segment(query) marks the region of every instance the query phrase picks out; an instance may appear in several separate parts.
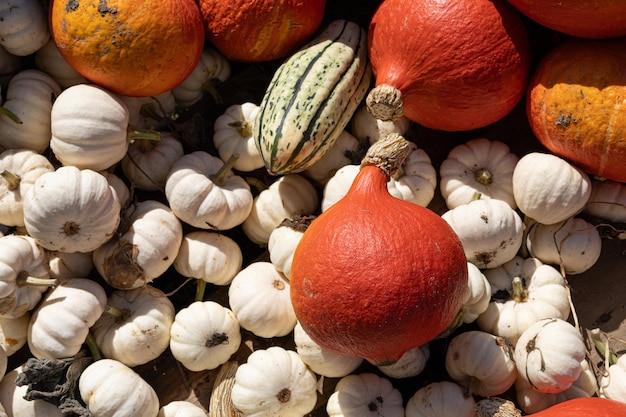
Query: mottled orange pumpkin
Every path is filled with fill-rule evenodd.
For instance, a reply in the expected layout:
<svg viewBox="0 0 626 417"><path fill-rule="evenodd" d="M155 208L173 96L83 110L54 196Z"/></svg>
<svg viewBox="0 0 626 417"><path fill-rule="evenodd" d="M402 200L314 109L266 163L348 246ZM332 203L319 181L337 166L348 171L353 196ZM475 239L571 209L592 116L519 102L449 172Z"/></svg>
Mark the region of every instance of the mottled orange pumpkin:
<svg viewBox="0 0 626 417"><path fill-rule="evenodd" d="M57 47L62 55L73 68L87 79L116 93L128 96L154 96L174 88L192 72L199 60L205 41L203 24L199 8L194 0L53 0L50 7L50 31Z"/></svg>
<svg viewBox="0 0 626 417"><path fill-rule="evenodd" d="M325 12L326 0L198 0L204 21L207 40L229 59L242 62L264 62L284 57L302 45L314 35L320 26Z"/></svg>
<svg viewBox="0 0 626 417"><path fill-rule="evenodd" d="M540 62L529 83L527 98L527 115L532 130L541 143L550 151L571 161L589 173L617 181L626 182L626 38L599 40L573 38L555 47Z"/></svg>

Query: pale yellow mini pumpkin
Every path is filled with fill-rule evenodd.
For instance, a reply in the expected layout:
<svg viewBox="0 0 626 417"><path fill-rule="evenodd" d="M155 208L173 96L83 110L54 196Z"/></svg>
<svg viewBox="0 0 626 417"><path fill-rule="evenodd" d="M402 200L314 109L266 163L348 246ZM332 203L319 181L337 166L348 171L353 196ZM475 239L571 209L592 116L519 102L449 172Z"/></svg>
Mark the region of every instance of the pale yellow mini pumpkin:
<svg viewBox="0 0 626 417"><path fill-rule="evenodd" d="M202 151L196 151L180 157L172 166L165 183L165 194L170 207L174 214L184 222L201 229L229 230L241 224L249 216L253 203L253 197L250 187L244 178L234 174L231 170L233 160L225 163L219 158Z"/></svg>
<svg viewBox="0 0 626 417"><path fill-rule="evenodd" d="M55 80L45 72L33 69L25 69L14 75L7 86L6 97L3 107L19 118L19 124L5 115L0 115L0 147L6 149L29 149L35 152L40 153L47 149L50 143L51 133L51 114L53 103L61 93L61 88Z"/></svg>
<svg viewBox="0 0 626 417"><path fill-rule="evenodd" d="M79 379L78 388L82 399L91 413L95 416L136 417L155 417L159 409L159 399L154 389L134 370L120 362L112 359L102 359L94 362L85 368Z"/></svg>
<svg viewBox="0 0 626 417"><path fill-rule="evenodd" d="M590 197L585 207L584 211L589 214L598 218L618 223L626 223L626 183L607 180L603 181L592 179L592 189Z"/></svg>
<svg viewBox="0 0 626 417"><path fill-rule="evenodd" d="M259 110L259 106L251 102L246 102L241 104L235 104L228 107L215 121L213 127L213 142L221 159L225 162L235 154L238 156L234 163L233 168L239 171L248 172L263 167L264 163L259 153L253 138L252 133L255 120Z"/></svg>
<svg viewBox="0 0 626 417"><path fill-rule="evenodd" d="M329 150L317 161L303 172L305 176L320 185L324 185L335 173L340 168L347 165L359 165L369 145L366 141L361 141L347 131L345 129L338 137Z"/></svg>
<svg viewBox="0 0 626 417"><path fill-rule="evenodd" d="M514 196L517 206L524 215L542 224L554 224L565 220L583 210L591 194L591 182L589 176L576 166L553 154L532 152L521 157L514 170L512 179Z"/></svg>
<svg viewBox="0 0 626 417"><path fill-rule="evenodd" d="M263 261L257 261L250 264L239 272L231 282L228 293L229 304L242 327L260 337L267 338L285 336L294 329L297 321L290 297L290 287L289 282L283 274L277 271L273 264Z"/></svg>
<svg viewBox="0 0 626 417"><path fill-rule="evenodd" d="M395 388L389 379L379 376L373 373L362 373L360 374L352 374L341 378L335 387L335 390L328 399L325 409L330 417L360 417L372 414L383 417L405 417L402 395L399 390Z"/></svg>
<svg viewBox="0 0 626 417"><path fill-rule="evenodd" d="M598 381L600 390L599 392L600 396L622 402L626 402L626 356L622 355L617 358L617 361L606 366L605 372L601 373Z"/></svg>
<svg viewBox="0 0 626 417"><path fill-rule="evenodd" d="M409 399L406 405L406 417L476 417L475 411L476 403L473 396L467 394L465 388L454 382L445 380L438 382L432 382L425 386L418 389Z"/></svg>
<svg viewBox="0 0 626 417"><path fill-rule="evenodd" d="M183 233L182 225L167 205L155 200L145 200L138 203L126 213L123 220L126 228L118 233L115 237L93 251L93 258L96 269L109 285L117 289L131 289L140 287L162 275L173 263L178 253L182 241Z"/></svg>
<svg viewBox="0 0 626 417"><path fill-rule="evenodd" d="M265 417L278 416L303 417L312 411L317 401L317 394L316 390L317 382L315 375L305 364L295 352L278 346L273 346L266 349L257 350L251 353L246 362L238 367L235 376L235 380L231 393L231 397L234 407L246 416Z"/></svg>
<svg viewBox="0 0 626 417"><path fill-rule="evenodd" d="M196 66L186 79L176 86L172 91L176 101L181 107L190 107L201 99L205 93L209 93L213 95L215 99L219 99L214 83L219 82L224 82L231 76L231 66L229 61L220 53L212 47L206 46L203 51L199 60Z"/></svg>
<svg viewBox="0 0 626 417"><path fill-rule="evenodd" d="M88 334L90 328L102 314L106 306L107 298L104 288L94 280L87 278L74 278L63 281L48 293L33 312L28 329L28 345L31 352L38 359L58 359L72 357L78 353Z"/></svg>
<svg viewBox="0 0 626 417"><path fill-rule="evenodd" d="M491 285L486 277L478 267L470 262L468 262L468 286L466 294L463 301L462 312L462 319L464 323L473 323L482 313L486 311L491 300Z"/></svg>
<svg viewBox="0 0 626 417"><path fill-rule="evenodd" d="M156 417L208 417L208 414L205 409L196 404L189 401L177 400L168 403L161 407Z"/></svg>
<svg viewBox="0 0 626 417"><path fill-rule="evenodd" d="M129 126L133 129L146 129L167 130L172 117L176 110L176 103L172 91L169 90L155 96L143 97L133 97L120 95L119 97L129 110Z"/></svg>
<svg viewBox="0 0 626 417"><path fill-rule="evenodd" d="M291 265L296 247L309 224L316 217L313 215L299 215L283 220L270 234L267 246L270 258L270 261L278 271L284 274L286 278L290 278Z"/></svg>
<svg viewBox="0 0 626 417"><path fill-rule="evenodd" d="M64 415L57 406L42 399L35 400L31 401L24 398L28 389L28 385L17 386L16 380L22 371L22 365L7 372L0 382L0 403L4 406L7 417L61 417Z"/></svg>
<svg viewBox="0 0 626 417"><path fill-rule="evenodd" d="M9 226L24 226L23 201L23 197L32 186L37 178L45 173L54 171L54 167L46 157L33 151L25 149L11 149L0 153L0 223Z"/></svg>
<svg viewBox="0 0 626 417"><path fill-rule="evenodd" d="M46 44L50 37L50 33L48 27L47 10L41 3L36 0L20 0L19 4L7 0L3 0L0 4L0 20L3 24L0 27L0 43L6 50L15 55L22 56L30 55Z"/></svg>
<svg viewBox="0 0 626 417"><path fill-rule="evenodd" d="M24 221L27 232L42 246L47 249L65 252L90 252L107 242L115 233L119 224L121 207L117 195L104 176L97 172L72 166L62 166L55 171L46 173L40 176L26 194L23 201Z"/></svg>
<svg viewBox="0 0 626 417"><path fill-rule="evenodd" d="M384 374L389 377L397 379L408 378L419 375L424 369L430 357L430 346L427 342L426 344L410 349L401 356L399 360L389 365L378 365L377 368Z"/></svg>
<svg viewBox="0 0 626 417"><path fill-rule="evenodd" d="M65 252L44 250L44 254L48 267L50 278L56 279L81 278L88 277L93 268L92 252Z"/></svg>
<svg viewBox="0 0 626 417"><path fill-rule="evenodd" d="M11 356L20 350L27 342L28 327L31 316L30 312L28 312L16 318L8 318L0 316L0 345L8 356Z"/></svg>
<svg viewBox="0 0 626 417"><path fill-rule="evenodd" d="M150 285L146 285L139 288L128 290L116 290L109 295L104 313L99 318L91 328L91 332L104 357L115 359L130 367L141 365L157 358L169 347L170 339L170 328L174 320L175 312L174 305L163 291Z"/></svg>

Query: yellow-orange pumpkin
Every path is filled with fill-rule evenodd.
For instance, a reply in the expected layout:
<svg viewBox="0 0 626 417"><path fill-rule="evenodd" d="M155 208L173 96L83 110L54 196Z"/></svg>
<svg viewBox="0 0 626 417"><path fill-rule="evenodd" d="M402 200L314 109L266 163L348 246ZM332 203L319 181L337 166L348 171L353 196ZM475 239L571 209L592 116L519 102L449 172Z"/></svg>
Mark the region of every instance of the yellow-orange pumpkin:
<svg viewBox="0 0 626 417"><path fill-rule="evenodd" d="M540 62L529 83L526 106L528 119L533 132L542 144L550 151L574 163L587 172L616 181L626 182L626 37L601 40L573 38L553 48Z"/></svg>
<svg viewBox="0 0 626 417"><path fill-rule="evenodd" d="M87 79L116 93L128 96L154 96L174 88L192 72L199 60L204 44L204 29L199 8L194 0L52 0L50 8L50 30L55 43L62 55L73 68Z"/></svg>
<svg viewBox="0 0 626 417"><path fill-rule="evenodd" d="M264 62L284 57L302 45L313 36L320 26L324 15L326 0L233 0L229 1L219 0L199 0L201 10L205 26L206 37L224 56L231 60L243 62Z"/></svg>

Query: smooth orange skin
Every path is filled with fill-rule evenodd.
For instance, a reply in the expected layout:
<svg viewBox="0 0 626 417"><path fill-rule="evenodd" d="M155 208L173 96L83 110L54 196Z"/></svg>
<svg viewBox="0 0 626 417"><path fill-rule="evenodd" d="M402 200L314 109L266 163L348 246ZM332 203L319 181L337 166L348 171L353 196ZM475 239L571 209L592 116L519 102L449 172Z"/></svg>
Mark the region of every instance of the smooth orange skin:
<svg viewBox="0 0 626 417"><path fill-rule="evenodd" d="M199 9L194 0L109 0L105 2L97 0L52 0L49 17L51 34L61 54L74 69L90 81L121 95L132 96L154 96L174 88L191 73L199 61L205 41L202 20Z"/></svg>
<svg viewBox="0 0 626 417"><path fill-rule="evenodd" d="M536 22L551 29L577 37L588 38L605 38L626 36L626 3L622 0L507 0L521 12Z"/></svg>
<svg viewBox="0 0 626 417"><path fill-rule="evenodd" d="M235 0L231 1L217 0L198 0L204 21L207 40L212 43L227 59L242 62L265 62L284 57L308 41L319 29L325 12L326 0Z"/></svg>
<svg viewBox="0 0 626 417"><path fill-rule="evenodd" d="M508 114L523 97L530 70L531 56L529 36L519 13L505 0L477 0L473 1L455 0L384 0L375 12L369 26L369 51L376 85L387 84L396 87L402 93L405 117L428 128L447 131L464 131L486 126L499 120Z"/></svg>
<svg viewBox="0 0 626 417"><path fill-rule="evenodd" d="M626 183L626 38L599 40L573 38L568 41L558 45L541 60L529 83L526 104L526 112L532 131L538 139L549 151L572 162L590 174Z"/></svg>
<svg viewBox="0 0 626 417"><path fill-rule="evenodd" d="M317 217L305 231L294 253L290 278L291 298L296 315L305 332L319 345L338 354L362 357L375 364L389 364L395 362L409 349L425 344L445 330L459 311L467 286L467 262L459 239L446 222L438 215L429 209L392 197L386 187L388 177L376 167L366 165L360 171L347 195Z"/></svg>
<svg viewBox="0 0 626 417"><path fill-rule="evenodd" d="M621 417L626 416L626 404L618 401L596 397L581 397L561 402L539 412L528 415L534 417Z"/></svg>

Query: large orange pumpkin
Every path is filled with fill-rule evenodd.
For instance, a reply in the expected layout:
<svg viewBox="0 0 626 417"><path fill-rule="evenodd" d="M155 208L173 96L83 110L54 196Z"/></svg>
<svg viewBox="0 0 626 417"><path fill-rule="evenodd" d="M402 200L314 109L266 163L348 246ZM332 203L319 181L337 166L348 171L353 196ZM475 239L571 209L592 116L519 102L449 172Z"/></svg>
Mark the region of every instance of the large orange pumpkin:
<svg viewBox="0 0 626 417"><path fill-rule="evenodd" d="M207 39L225 56L231 60L243 62L264 62L284 57L311 38L320 27L324 15L326 0L234 0L230 1L218 0L199 0L200 6L204 21Z"/></svg>
<svg viewBox="0 0 626 417"><path fill-rule="evenodd" d="M199 8L194 0L53 0L50 7L50 32L61 54L72 67L87 79L116 93L128 96L154 96L174 88L192 72L199 60L204 44L204 29Z"/></svg>
<svg viewBox="0 0 626 417"><path fill-rule="evenodd" d="M507 0L521 12L533 20L551 29L573 36L587 38L604 38L626 36L626 1L622 0Z"/></svg>
<svg viewBox="0 0 626 417"><path fill-rule="evenodd" d="M527 98L527 115L532 130L541 143L550 151L571 161L589 173L617 181L626 182L626 38L599 40L574 38L558 45L541 60L529 83Z"/></svg>

